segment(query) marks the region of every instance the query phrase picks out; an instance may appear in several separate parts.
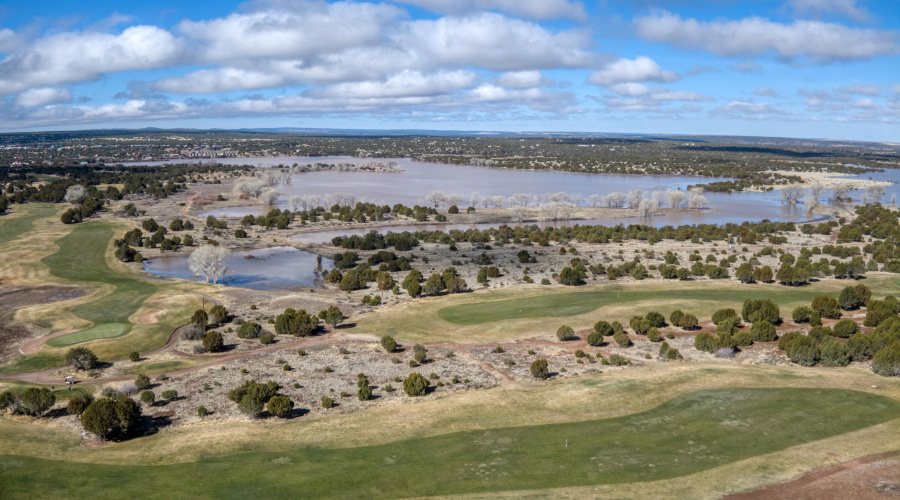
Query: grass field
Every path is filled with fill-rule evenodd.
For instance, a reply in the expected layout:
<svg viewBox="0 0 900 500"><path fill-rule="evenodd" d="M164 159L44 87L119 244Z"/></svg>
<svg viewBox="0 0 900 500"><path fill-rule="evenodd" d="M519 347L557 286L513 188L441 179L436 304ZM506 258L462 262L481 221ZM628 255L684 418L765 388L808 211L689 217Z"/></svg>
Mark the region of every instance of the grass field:
<svg viewBox="0 0 900 500"><path fill-rule="evenodd" d="M56 206L45 204L30 204L26 205L17 205L17 210L22 212L22 214L10 214L0 217L0 246L8 243L20 237L32 229L37 220L55 215L58 210Z"/></svg>
<svg viewBox="0 0 900 500"><path fill-rule="evenodd" d="M855 282L843 280L825 280L802 287L788 287L771 284L744 285L732 282L701 281L681 282L653 280L649 281L581 287L556 287L543 289L487 290L464 294L422 299L381 312L359 318L352 330L379 335L393 335L402 340L415 341L488 341L529 337L544 334L552 334L560 324L565 323L577 329L590 328L600 319L617 320L625 324L634 315L642 315L653 309L667 316L677 308L697 315L701 321L707 321L716 309L730 307L739 311L746 298L770 298L782 307L782 316L788 318L793 307L809 303L816 295L827 294L837 296L842 288ZM896 276L878 275L862 281L872 289L876 297L900 291Z"/></svg>
<svg viewBox="0 0 900 500"><path fill-rule="evenodd" d="M307 448L285 453L252 452L167 466L96 465L13 456L0 457L0 487L8 498L34 497L34 484L41 484L42 495L71 498L139 496L143 498L171 498L175 490L181 498L233 498L252 497L285 498L295 495L340 498L412 496L553 488L585 485L652 481L687 475L758 455L762 455L900 418L900 402L864 392L835 389L735 389L700 391L677 397L649 411L617 418L566 423L469 431L357 448Z"/></svg>
<svg viewBox="0 0 900 500"><path fill-rule="evenodd" d="M43 259L43 263L49 266L51 274L60 278L115 287L112 292L94 300L70 308L70 312L83 319L93 322L94 326L73 334L53 338L48 344L55 347L62 347L93 340L118 337L127 334L131 329L131 324L128 320L138 309L149 296L156 292L156 286L146 281L129 276L125 276L111 269L106 260L106 252L113 234L112 230L107 224L90 223L79 225L70 233L58 241L59 251Z"/></svg>

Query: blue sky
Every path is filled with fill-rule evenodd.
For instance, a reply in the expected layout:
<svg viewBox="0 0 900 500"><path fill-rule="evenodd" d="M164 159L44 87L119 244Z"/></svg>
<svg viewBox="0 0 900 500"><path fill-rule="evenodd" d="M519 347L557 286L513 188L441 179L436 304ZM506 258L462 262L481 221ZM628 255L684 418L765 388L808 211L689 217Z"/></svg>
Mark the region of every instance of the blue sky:
<svg viewBox="0 0 900 500"><path fill-rule="evenodd" d="M596 132L755 135L900 142L900 2L851 0L709 1L665 0L415 0L372 2L350 1L152 1L29 2L13 0L0 5L0 127L1 131L155 127L233 128L272 127Z"/></svg>

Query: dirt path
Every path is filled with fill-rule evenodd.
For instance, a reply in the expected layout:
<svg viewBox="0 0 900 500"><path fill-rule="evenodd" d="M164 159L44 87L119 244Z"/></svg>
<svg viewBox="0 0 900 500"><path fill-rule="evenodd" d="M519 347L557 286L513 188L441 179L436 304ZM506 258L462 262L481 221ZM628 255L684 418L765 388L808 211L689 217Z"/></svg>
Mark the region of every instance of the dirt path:
<svg viewBox="0 0 900 500"><path fill-rule="evenodd" d="M513 377L496 368L496 367L489 363L482 362L473 357L472 355L465 351L460 351L459 355L464 358L468 361L480 367L484 370L495 375L505 379L510 382L514 381Z"/></svg>
<svg viewBox="0 0 900 500"><path fill-rule="evenodd" d="M797 479L782 483L767 486L753 491L726 496L726 500L749 500L776 499L795 500L808 499L823 500L853 498L857 500L895 498L900 498L900 451L867 456L854 460L813 470Z"/></svg>
<svg viewBox="0 0 900 500"><path fill-rule="evenodd" d="M31 340L20 346L19 351L22 355L27 355L37 353L42 344L51 339L79 331L76 329L67 329L56 332Z"/></svg>

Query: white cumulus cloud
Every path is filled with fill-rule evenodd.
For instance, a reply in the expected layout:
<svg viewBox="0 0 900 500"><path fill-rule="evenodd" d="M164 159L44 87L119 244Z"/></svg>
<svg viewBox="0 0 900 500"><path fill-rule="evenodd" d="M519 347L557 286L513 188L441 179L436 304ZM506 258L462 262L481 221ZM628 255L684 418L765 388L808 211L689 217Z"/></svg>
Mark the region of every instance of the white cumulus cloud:
<svg viewBox="0 0 900 500"><path fill-rule="evenodd" d="M462 15L485 10L498 11L525 18L537 20L543 20L567 18L582 21L588 17L581 2L572 2L568 0L399 0L400 3L421 7L437 13L456 15Z"/></svg>
<svg viewBox="0 0 900 500"><path fill-rule="evenodd" d="M899 53L896 32L849 28L838 24L816 21L799 20L789 24L777 23L761 17L752 17L736 20L699 21L695 19L683 19L678 15L663 11L650 16L636 18L634 22L638 35L648 41L669 43L681 48L706 51L722 56L736 57L757 56L773 52L783 59L806 57L818 63L826 63L842 60L864 60L879 56Z"/></svg>
<svg viewBox="0 0 900 500"><path fill-rule="evenodd" d="M18 95L15 100L16 104L27 108L31 108L44 106L52 104L67 103L72 101L72 95L71 91L65 88L45 87L41 88L30 89Z"/></svg>
<svg viewBox="0 0 900 500"><path fill-rule="evenodd" d="M676 73L664 70L653 60L645 56L638 56L634 60L620 59L607 65L603 68L590 74L588 80L589 82L600 85L612 85L630 82L672 82L680 80L680 76Z"/></svg>

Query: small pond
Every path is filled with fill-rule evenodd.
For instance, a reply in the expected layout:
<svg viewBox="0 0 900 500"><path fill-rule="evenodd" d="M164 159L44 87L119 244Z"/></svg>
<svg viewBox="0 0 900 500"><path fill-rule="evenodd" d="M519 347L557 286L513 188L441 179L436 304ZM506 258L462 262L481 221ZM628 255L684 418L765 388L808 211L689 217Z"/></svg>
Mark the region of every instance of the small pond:
<svg viewBox="0 0 900 500"><path fill-rule="evenodd" d="M224 284L260 290L284 288L311 287L318 287L320 278L324 277L333 267L333 262L327 258L322 258L322 269L317 269L317 255L290 247L274 247L258 250L234 252L226 259L227 269ZM158 277L187 279L197 281L204 281L202 277L196 276L188 269L187 255L181 256L161 257L145 262L145 272Z"/></svg>

